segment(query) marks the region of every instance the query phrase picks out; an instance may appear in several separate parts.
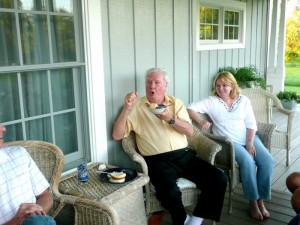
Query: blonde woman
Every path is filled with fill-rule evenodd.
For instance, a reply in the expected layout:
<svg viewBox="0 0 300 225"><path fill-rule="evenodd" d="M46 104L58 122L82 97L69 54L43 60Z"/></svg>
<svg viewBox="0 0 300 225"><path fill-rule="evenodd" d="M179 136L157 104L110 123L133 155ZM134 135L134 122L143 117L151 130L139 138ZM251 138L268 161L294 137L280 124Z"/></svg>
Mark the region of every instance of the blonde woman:
<svg viewBox="0 0 300 225"><path fill-rule="evenodd" d="M232 74L228 72L219 72L215 78L213 85L213 95L203 100L192 103L188 106L188 112L192 120L198 123L202 129L207 129L212 125L213 134L230 137L234 144L235 158L240 167L244 196L245 199L249 200L250 210L250 214L253 219L262 220L271 217L264 204L264 199L271 199L271 179L273 171L274 160L259 138L256 134L257 128L256 120L253 111L250 100L245 96L241 94L241 90ZM200 117L199 113L207 113L213 121L213 125L207 121Z"/></svg>

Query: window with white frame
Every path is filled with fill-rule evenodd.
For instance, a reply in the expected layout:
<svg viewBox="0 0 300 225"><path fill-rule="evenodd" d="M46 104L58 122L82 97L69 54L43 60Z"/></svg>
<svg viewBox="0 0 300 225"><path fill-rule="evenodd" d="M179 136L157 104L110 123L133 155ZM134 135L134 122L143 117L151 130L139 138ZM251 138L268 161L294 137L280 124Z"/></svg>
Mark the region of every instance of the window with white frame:
<svg viewBox="0 0 300 225"><path fill-rule="evenodd" d="M82 131L87 129L87 122L85 83L85 68L81 14L81 0L75 0L34 0L0 0L0 122L6 126L7 131L4 137L5 141L24 140L40 140L54 143L61 148L65 156L65 169L72 168L81 161L85 161L89 159L88 144L88 133Z"/></svg>
<svg viewBox="0 0 300 225"><path fill-rule="evenodd" d="M232 1L208 0L201 0L199 5L197 19L198 19L197 23L197 50L207 50L237 48L243 48L245 45L245 34L246 4L242 2Z"/></svg>

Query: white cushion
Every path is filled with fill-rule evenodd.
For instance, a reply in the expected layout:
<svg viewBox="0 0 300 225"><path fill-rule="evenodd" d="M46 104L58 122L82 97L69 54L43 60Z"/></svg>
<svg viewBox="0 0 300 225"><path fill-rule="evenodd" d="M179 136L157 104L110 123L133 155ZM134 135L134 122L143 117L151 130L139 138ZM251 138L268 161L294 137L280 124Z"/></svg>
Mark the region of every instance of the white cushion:
<svg viewBox="0 0 300 225"><path fill-rule="evenodd" d="M184 178L178 178L177 181L177 185L180 189L195 188L196 188L196 184L191 181ZM153 185L152 184L151 182L150 187L153 192L155 192L155 189Z"/></svg>
<svg viewBox="0 0 300 225"><path fill-rule="evenodd" d="M180 189L191 188L196 188L196 184L193 182L184 178L179 178L177 181L177 185Z"/></svg>

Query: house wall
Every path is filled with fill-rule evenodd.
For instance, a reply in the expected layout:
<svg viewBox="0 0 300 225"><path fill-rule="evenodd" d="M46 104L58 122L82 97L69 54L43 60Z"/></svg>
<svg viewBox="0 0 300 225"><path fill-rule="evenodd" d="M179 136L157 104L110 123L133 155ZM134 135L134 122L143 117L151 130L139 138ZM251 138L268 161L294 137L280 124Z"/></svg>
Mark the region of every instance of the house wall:
<svg viewBox="0 0 300 225"><path fill-rule="evenodd" d="M101 0L102 30L105 85L106 127L108 135L108 161L113 164L124 166L129 166L131 162L122 149L121 142L113 141L111 137L113 123L122 107L125 94L136 89L141 97L145 94L144 85L144 72L151 67L164 67L170 74L170 85L167 92L182 99L186 104L208 96L211 92L212 79L220 67L230 66L237 67L255 65L265 74L267 55L267 21L269 1L253 0L247 0L246 44L245 49L235 49L204 51L195 51L195 10L198 4L198 0Z"/></svg>

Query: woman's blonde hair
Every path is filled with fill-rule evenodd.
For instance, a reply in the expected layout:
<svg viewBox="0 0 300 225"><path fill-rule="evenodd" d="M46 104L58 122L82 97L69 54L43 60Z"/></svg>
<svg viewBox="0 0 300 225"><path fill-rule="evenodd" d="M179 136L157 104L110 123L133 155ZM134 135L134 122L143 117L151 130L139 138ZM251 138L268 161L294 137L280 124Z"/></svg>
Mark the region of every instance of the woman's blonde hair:
<svg viewBox="0 0 300 225"><path fill-rule="evenodd" d="M219 72L215 77L213 85L213 94L214 96L218 96L216 89L216 84L217 80L221 80L223 82L227 85L231 86L232 88L232 90L230 94L229 95L231 99L234 99L240 94L241 90L237 83L236 79L234 77L230 72L226 71L221 71L223 72Z"/></svg>

